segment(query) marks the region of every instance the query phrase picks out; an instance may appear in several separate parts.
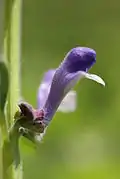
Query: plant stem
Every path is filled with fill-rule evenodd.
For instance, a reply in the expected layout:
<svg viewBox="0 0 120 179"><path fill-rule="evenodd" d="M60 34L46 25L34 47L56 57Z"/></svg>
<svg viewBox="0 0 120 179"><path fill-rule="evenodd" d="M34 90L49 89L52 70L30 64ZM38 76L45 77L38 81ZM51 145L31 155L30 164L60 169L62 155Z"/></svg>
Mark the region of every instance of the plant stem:
<svg viewBox="0 0 120 179"><path fill-rule="evenodd" d="M9 72L9 92L8 97L7 114L7 118L8 128L12 125L15 112L16 112L17 104L20 98L20 69L21 49L21 29L22 9L22 0L7 0L6 3L6 9L5 30L5 37L4 50L5 58L7 59ZM22 170L21 167L22 164L16 169L14 165L15 164L13 164L7 177L6 175L4 179L22 179L22 173L21 175ZM5 160L7 160L6 157Z"/></svg>
<svg viewBox="0 0 120 179"><path fill-rule="evenodd" d="M10 28L10 42L8 42L10 46L9 63L10 81L9 96L10 114L10 118L11 124L13 121L13 117L16 111L16 105L19 100L20 96L20 70L21 48L21 12L22 0L14 0L14 2L12 6L11 17L10 23L11 21Z"/></svg>

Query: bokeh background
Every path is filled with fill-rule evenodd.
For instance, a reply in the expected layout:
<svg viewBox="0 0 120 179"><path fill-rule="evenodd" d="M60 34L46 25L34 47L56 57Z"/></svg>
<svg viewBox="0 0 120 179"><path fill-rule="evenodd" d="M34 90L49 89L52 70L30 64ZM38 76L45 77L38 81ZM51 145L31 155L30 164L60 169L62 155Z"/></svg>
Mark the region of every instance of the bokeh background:
<svg viewBox="0 0 120 179"><path fill-rule="evenodd" d="M82 80L76 87L77 95L78 95L76 112L67 114L61 113L57 113L51 123L43 140L39 146L35 146L30 142L23 138L20 143L21 153L24 164L24 179L38 179L42 178L47 179L89 179L120 179L120 93L120 83L119 85L120 67L120 1L116 0L112 1L104 0L83 0L63 0L59 1L53 0L48 1L38 0L25 0L23 3L23 16L22 39L22 96L35 107L37 106L37 91L44 72L51 68L56 68L69 50L76 46L86 46L95 49L97 53L97 62L91 70L91 72L100 75L106 81L106 87L104 88L89 80Z"/></svg>

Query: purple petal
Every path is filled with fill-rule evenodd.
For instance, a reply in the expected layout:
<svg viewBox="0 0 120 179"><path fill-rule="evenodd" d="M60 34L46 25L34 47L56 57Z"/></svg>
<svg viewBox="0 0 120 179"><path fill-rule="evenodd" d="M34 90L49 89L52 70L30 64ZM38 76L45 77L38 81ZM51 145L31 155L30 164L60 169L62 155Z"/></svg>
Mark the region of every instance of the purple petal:
<svg viewBox="0 0 120 179"><path fill-rule="evenodd" d="M52 69L50 70L44 74L44 76L38 90L37 103L37 105L38 109L43 108L44 105L47 99L50 88L54 74L55 74L55 69Z"/></svg>
<svg viewBox="0 0 120 179"><path fill-rule="evenodd" d="M58 68L55 73L53 78L49 94L46 102L44 106L45 116L45 121L46 125L48 125L59 106L61 102L65 96L74 86L79 79L83 77L82 76L81 71L88 71L96 61L96 53L93 49L82 47L75 47L77 48L73 48L66 56L64 60Z"/></svg>
<svg viewBox="0 0 120 179"><path fill-rule="evenodd" d="M57 69L51 69L45 73L43 78L42 83L51 83L56 70Z"/></svg>
<svg viewBox="0 0 120 179"><path fill-rule="evenodd" d="M90 69L96 61L96 52L92 49L84 47L79 47L72 49L66 56L66 60L64 62L66 65L67 71L71 73L73 72L80 71L86 71Z"/></svg>

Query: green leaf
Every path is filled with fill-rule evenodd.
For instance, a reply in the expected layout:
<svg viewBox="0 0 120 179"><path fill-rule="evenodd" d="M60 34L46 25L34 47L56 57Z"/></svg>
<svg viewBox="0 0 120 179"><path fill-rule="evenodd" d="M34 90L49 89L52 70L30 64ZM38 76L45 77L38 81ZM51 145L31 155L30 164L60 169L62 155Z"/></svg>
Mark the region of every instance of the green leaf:
<svg viewBox="0 0 120 179"><path fill-rule="evenodd" d="M6 173L11 165L14 164L15 168L17 168L19 166L20 162L20 158L19 143L19 136L20 138L19 133L18 135L15 131L11 130L13 131L10 131L10 138L9 140L5 140L2 148L3 152L3 159L4 173Z"/></svg>
<svg viewBox="0 0 120 179"><path fill-rule="evenodd" d="M9 133L10 143L11 147L10 145L11 149L11 153L13 157L13 162L16 168L17 168L20 163L20 158L19 143L20 135L18 126L14 125L13 126L10 131Z"/></svg>
<svg viewBox="0 0 120 179"><path fill-rule="evenodd" d="M5 140L2 148L3 152L3 159L4 173L6 173L8 169L13 162L12 152L11 149L11 145L9 140Z"/></svg>
<svg viewBox="0 0 120 179"><path fill-rule="evenodd" d="M6 101L8 91L9 81L8 70L6 64L2 61L0 61L0 109L3 114L4 110L4 109Z"/></svg>

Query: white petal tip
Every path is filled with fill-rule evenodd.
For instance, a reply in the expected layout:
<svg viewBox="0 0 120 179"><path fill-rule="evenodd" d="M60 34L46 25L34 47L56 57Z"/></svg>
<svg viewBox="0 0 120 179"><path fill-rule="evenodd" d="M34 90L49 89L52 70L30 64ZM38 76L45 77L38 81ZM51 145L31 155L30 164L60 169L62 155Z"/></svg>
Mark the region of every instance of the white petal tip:
<svg viewBox="0 0 120 179"><path fill-rule="evenodd" d="M102 78L98 76L93 74L94 75L91 74L92 79L91 77L91 79L104 86L105 88L105 83L103 79Z"/></svg>
<svg viewBox="0 0 120 179"><path fill-rule="evenodd" d="M105 83L104 80L101 84L105 87Z"/></svg>
<svg viewBox="0 0 120 179"><path fill-rule="evenodd" d="M88 79L90 79L97 82L98 83L104 86L105 88L105 83L103 79L100 77L94 74L84 73L82 74Z"/></svg>

